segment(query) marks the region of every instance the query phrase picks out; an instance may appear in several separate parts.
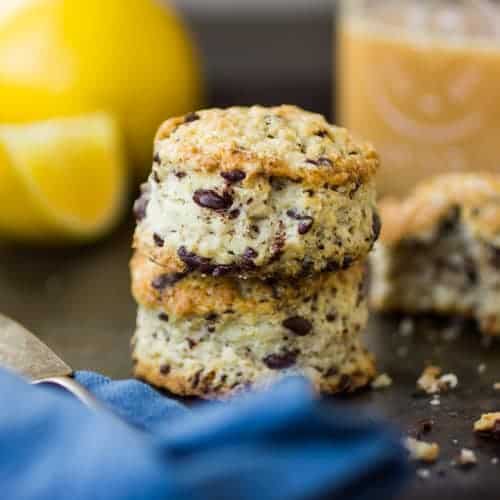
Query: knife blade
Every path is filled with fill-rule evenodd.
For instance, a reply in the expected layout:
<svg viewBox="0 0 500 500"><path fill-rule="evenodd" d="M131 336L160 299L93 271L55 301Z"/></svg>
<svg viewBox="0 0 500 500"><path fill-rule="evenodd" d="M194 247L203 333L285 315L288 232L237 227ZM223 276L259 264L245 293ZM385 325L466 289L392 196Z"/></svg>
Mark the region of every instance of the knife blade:
<svg viewBox="0 0 500 500"><path fill-rule="evenodd" d="M0 314L0 364L25 377L31 380L36 380L50 377L61 376L70 376L74 371L50 349L33 334L16 322L5 316Z"/></svg>
<svg viewBox="0 0 500 500"><path fill-rule="evenodd" d="M28 379L34 384L52 384L60 386L70 392L88 406L95 409L103 408L87 390L71 377L73 370L47 346L34 335L21 325L0 313L0 365L5 367Z"/></svg>

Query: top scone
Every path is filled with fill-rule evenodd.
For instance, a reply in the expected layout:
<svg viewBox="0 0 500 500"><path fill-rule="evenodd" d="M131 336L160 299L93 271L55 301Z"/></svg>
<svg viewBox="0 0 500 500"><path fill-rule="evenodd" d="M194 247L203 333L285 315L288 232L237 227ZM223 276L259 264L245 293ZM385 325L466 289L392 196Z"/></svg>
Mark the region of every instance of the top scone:
<svg viewBox="0 0 500 500"><path fill-rule="evenodd" d="M380 221L375 208L374 175L378 166L378 155L369 145L356 143L346 130L331 125L321 116L290 106L268 108L255 106L248 108L210 109L167 120L160 128L156 137L153 170L135 207L138 221L134 246L173 274L194 271L213 276L234 275L243 277L292 276L346 267L369 252L380 231Z"/></svg>

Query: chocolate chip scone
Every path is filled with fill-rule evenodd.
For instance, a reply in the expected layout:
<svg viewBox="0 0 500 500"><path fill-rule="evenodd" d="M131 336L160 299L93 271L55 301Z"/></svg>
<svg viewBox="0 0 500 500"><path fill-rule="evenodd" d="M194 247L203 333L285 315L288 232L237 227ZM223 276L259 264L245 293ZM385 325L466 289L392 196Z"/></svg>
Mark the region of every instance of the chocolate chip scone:
<svg viewBox="0 0 500 500"><path fill-rule="evenodd" d="M346 130L329 124L323 117L292 106L268 108L255 106L206 110L167 120L156 135L153 170L136 205L137 227L134 246L173 273L196 271L204 275L252 277L280 276L290 277L343 268L366 256L379 234L380 221L375 208L374 175L378 166L378 156L369 145L356 143Z"/></svg>
<svg viewBox="0 0 500 500"><path fill-rule="evenodd" d="M140 305L136 331L133 341L133 353L135 376L180 395L200 396L206 398L225 397L248 387L264 385L286 374L299 373L308 377L318 389L324 392L352 391L366 384L373 378L375 371L373 360L360 343L360 333L367 322L367 313L364 265L356 264L344 271L323 273L299 280L269 280L202 277L191 274L182 276L172 275L143 255L135 254L131 264L133 293Z"/></svg>
<svg viewBox="0 0 500 500"><path fill-rule="evenodd" d="M372 305L378 310L401 310L407 312L431 312L443 314L456 314L477 319L483 333L500 336L500 176L476 173L439 176L417 187L414 193L404 201L386 200L380 204L383 227L381 239L371 257L373 268Z"/></svg>

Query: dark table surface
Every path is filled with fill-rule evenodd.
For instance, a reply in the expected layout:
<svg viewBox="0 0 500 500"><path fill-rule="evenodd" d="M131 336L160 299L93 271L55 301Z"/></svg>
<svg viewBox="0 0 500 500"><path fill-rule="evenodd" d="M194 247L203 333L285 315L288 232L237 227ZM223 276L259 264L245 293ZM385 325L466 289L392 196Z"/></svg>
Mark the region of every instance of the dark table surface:
<svg viewBox="0 0 500 500"><path fill-rule="evenodd" d="M429 479L416 478L400 498L406 500L470 500L475 494L482 500L498 500L500 496L500 465L491 462L492 457L500 456L500 444L477 439L472 432L472 423L483 412L500 409L499 394L492 389L493 382L500 381L500 344L485 345L473 325L424 318L416 321L411 335L402 335L398 318L373 317L368 332L369 342L378 356L380 370L388 372L394 380L393 386L385 390L362 392L354 396L334 399L339 404L355 407L366 414L383 416L406 432L414 430L420 420L431 418L436 423L426 439L439 442L442 449L438 464L428 467ZM69 249L36 249L0 247L0 310L24 323L76 369L93 369L113 377L130 377L129 341L135 324L135 307L129 292L128 264L132 227L132 222L125 224L106 240L92 246ZM330 115L332 36L330 16L326 14L285 19L205 20L192 17L192 21L204 50L211 93L211 103L217 105L293 102ZM440 406L430 406L430 397L415 396L416 380L427 362L432 362L457 375L459 380L458 389L442 396ZM465 470L449 465L463 447L472 448L478 455L478 466ZM482 374L477 370L483 364Z"/></svg>

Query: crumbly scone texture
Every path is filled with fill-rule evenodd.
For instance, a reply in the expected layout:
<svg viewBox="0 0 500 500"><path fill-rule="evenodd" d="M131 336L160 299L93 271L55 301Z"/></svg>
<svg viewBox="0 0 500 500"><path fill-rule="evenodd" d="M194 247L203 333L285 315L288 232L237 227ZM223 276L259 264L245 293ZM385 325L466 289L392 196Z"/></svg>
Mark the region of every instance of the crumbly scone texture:
<svg viewBox="0 0 500 500"><path fill-rule="evenodd" d="M500 336L500 176L477 174L454 174L439 177L420 186L405 201L383 200L380 205L383 227L380 241L371 256L372 270L371 306L380 310L400 310L411 313L428 312L443 314L454 314L476 318L483 333Z"/></svg>
<svg viewBox="0 0 500 500"><path fill-rule="evenodd" d="M356 143L346 130L330 125L323 117L292 106L269 108L256 106L249 108L212 109L169 120L161 128L156 138L153 170L137 206L138 223L133 246L166 268L169 272L198 271L202 274L217 276L263 277L277 275L288 277L341 268L367 255L379 235L380 223L376 208L374 175L378 166L378 157L370 146Z"/></svg>
<svg viewBox="0 0 500 500"><path fill-rule="evenodd" d="M267 283L257 280L227 280L222 287L230 293L221 299L218 289L212 288L220 279L187 277L163 291L170 296L166 300L159 296L141 294L149 286L138 277L136 295L140 302L136 331L133 341L134 372L136 376L176 394L212 398L223 398L250 387L266 385L280 377L294 373L300 373L308 377L319 391L326 393L352 391L369 383L375 374L373 357L363 348L359 337L367 322L367 310L364 271L361 266L353 266L350 270L320 276L296 283L291 282ZM184 301L187 296L190 304L186 307Z"/></svg>

